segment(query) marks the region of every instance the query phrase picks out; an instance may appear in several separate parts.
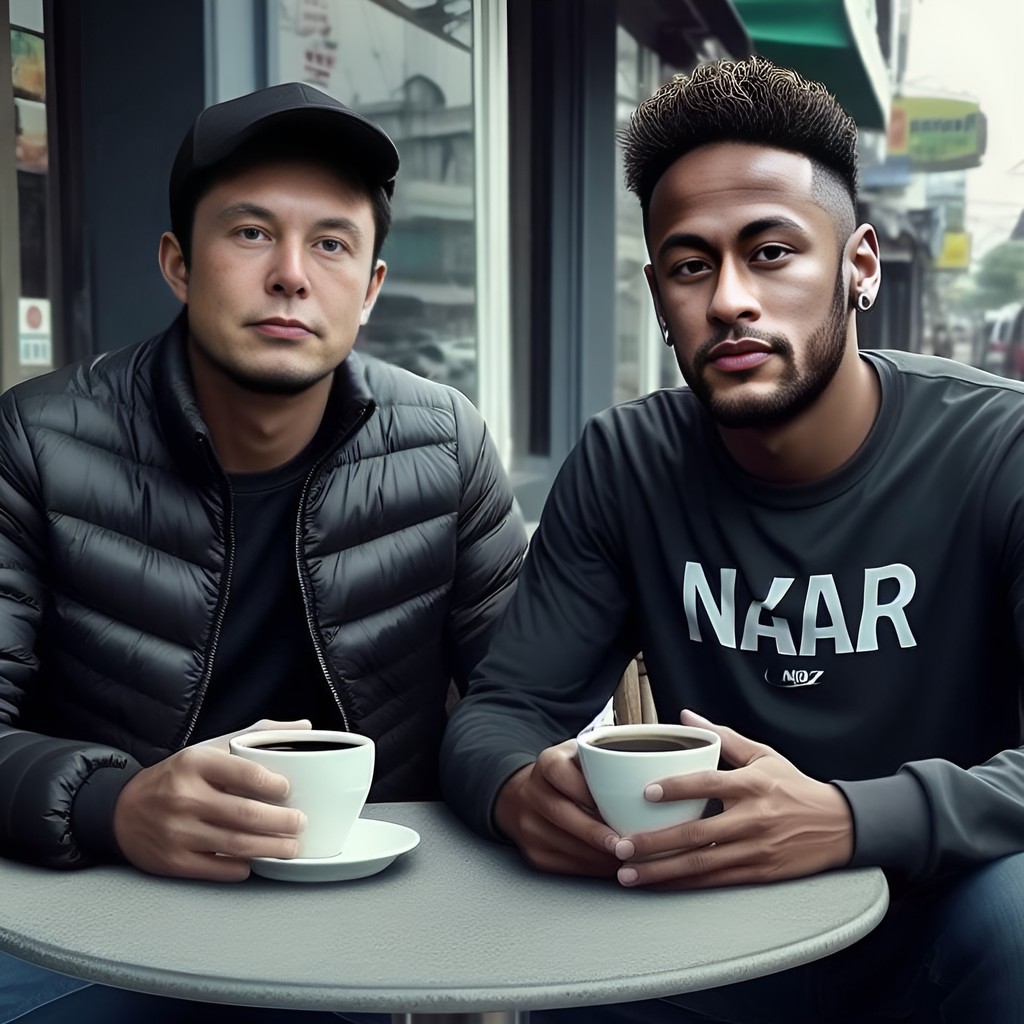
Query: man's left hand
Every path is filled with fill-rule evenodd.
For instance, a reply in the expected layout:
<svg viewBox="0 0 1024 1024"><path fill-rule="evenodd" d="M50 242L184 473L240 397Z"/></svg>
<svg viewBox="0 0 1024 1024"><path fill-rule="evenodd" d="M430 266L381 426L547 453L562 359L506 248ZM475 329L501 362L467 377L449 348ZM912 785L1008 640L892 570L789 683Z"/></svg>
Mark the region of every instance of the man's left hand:
<svg viewBox="0 0 1024 1024"><path fill-rule="evenodd" d="M705 797L722 801L722 813L654 832L642 833L620 840L613 852L624 862L617 876L623 886L651 885L660 888L697 888L773 881L809 875L848 864L853 854L853 826L850 808L838 787L809 778L771 747L752 741L728 728L717 726L692 712L682 712L681 723L710 729L720 734L722 756L734 770L704 772L667 778L646 788L647 799L675 800Z"/></svg>

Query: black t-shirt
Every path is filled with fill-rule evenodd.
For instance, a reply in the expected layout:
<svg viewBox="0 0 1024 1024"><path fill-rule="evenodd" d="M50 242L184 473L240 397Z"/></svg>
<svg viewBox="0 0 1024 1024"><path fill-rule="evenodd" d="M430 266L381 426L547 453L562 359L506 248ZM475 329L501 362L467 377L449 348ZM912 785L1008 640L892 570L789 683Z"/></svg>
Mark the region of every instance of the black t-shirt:
<svg viewBox="0 0 1024 1024"><path fill-rule="evenodd" d="M235 549L229 594L212 673L193 738L193 743L245 727L262 718L284 721L310 717L315 728L343 728L343 721L328 683L316 657L301 595L296 562L297 515L303 484L315 456L312 446L288 463L268 472L229 475L233 498Z"/></svg>

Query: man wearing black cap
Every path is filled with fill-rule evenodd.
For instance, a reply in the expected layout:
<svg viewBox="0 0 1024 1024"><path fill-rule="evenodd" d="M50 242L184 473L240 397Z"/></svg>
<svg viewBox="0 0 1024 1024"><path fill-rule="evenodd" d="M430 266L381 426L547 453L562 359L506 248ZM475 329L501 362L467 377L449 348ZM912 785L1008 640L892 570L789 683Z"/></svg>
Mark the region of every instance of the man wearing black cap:
<svg viewBox="0 0 1024 1024"><path fill-rule="evenodd" d="M120 859L151 873L226 881L246 878L251 857L294 857L299 813L276 805L284 780L223 752L224 735L271 721L359 731L378 741L372 801L436 798L437 757L449 684L463 688L510 596L526 542L506 477L479 415L459 393L351 352L360 325L367 321L386 274L378 253L387 233L398 153L384 131L313 87L290 83L203 110L182 143L170 177L171 232L160 238L160 270L185 309L164 335L25 383L4 394L0 407L0 854L59 869ZM88 1014L90 997L109 1020L132 1009L98 988L29 1012L31 1022ZM0 962L0 1021L53 997L37 991L5 1009Z"/></svg>

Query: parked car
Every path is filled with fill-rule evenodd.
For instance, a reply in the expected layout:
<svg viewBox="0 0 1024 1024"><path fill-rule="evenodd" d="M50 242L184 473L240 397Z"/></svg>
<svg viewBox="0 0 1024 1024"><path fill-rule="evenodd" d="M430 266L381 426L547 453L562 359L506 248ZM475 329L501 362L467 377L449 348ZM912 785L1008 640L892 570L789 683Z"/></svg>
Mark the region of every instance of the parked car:
<svg viewBox="0 0 1024 1024"><path fill-rule="evenodd" d="M377 323L360 333L359 347L363 351L429 379L439 380L458 389L473 401L477 401L477 362L476 339L471 336L448 336L439 331L397 323Z"/></svg>
<svg viewBox="0 0 1024 1024"><path fill-rule="evenodd" d="M986 335L982 361L983 368L1013 379L1024 380L1024 302L1009 303L986 317Z"/></svg>

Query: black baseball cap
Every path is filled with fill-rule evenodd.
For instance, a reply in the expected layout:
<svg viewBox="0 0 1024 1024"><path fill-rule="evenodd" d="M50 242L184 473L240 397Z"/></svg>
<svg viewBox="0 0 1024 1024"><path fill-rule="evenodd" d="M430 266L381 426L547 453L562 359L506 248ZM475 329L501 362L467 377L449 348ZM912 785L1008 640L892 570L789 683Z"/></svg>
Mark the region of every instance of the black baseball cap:
<svg viewBox="0 0 1024 1024"><path fill-rule="evenodd" d="M177 233L190 222L195 206L218 167L252 141L282 139L281 156L287 156L287 139L301 140L304 153L312 150L345 169L355 168L370 187L382 186L390 197L399 165L399 153L389 136L376 124L313 85L302 83L288 83L259 90L203 109L192 124L177 153L170 176L169 193L172 227Z"/></svg>

